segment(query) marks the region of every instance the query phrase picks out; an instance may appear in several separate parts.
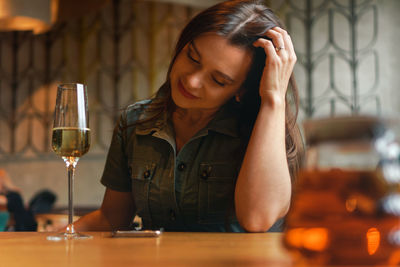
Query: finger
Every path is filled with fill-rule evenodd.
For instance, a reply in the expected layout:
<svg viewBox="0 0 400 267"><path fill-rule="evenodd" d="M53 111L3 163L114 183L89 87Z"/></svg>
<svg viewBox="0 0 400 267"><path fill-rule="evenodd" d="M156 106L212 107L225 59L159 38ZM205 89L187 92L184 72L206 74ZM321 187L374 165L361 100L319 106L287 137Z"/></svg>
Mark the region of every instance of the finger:
<svg viewBox="0 0 400 267"><path fill-rule="evenodd" d="M295 52L294 48L293 43L290 36L287 31L279 27L274 27L273 30L279 32L281 34L284 44L286 50L290 53L295 53Z"/></svg>
<svg viewBox="0 0 400 267"><path fill-rule="evenodd" d="M283 37L281 33L275 30L276 27L271 29L266 32L266 36L270 38L272 41L275 47L277 52L283 49L285 49L285 43Z"/></svg>
<svg viewBox="0 0 400 267"><path fill-rule="evenodd" d="M252 44L256 47L258 47L263 48L267 56L267 59L277 59L278 57L273 42L269 40L263 38L259 38Z"/></svg>

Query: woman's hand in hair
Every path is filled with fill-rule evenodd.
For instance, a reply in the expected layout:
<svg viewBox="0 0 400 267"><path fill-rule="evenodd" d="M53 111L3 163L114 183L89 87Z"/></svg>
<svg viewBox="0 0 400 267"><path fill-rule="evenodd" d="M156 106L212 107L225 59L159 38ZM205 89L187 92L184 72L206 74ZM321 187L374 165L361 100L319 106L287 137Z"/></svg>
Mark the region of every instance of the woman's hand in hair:
<svg viewBox="0 0 400 267"><path fill-rule="evenodd" d="M291 39L288 33L280 27L275 27L267 31L265 35L268 39L260 38L252 44L256 47L263 48L266 54L266 59L265 66L261 80L259 89L262 102L274 105L279 104L285 104L285 97L290 77L291 77L295 63L297 59Z"/></svg>

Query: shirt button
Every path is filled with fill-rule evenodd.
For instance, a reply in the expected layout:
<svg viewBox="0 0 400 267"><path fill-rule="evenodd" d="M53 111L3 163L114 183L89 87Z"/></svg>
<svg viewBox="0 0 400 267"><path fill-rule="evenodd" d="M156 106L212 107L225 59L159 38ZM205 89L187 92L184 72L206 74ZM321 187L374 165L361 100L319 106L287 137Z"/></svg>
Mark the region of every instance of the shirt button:
<svg viewBox="0 0 400 267"><path fill-rule="evenodd" d="M181 171L185 170L186 166L186 164L184 163L180 163L178 166L178 170Z"/></svg>
<svg viewBox="0 0 400 267"><path fill-rule="evenodd" d="M170 217L171 221L175 221L176 219L176 215L174 211L174 210L171 209L170 212Z"/></svg>
<svg viewBox="0 0 400 267"><path fill-rule="evenodd" d="M143 177L147 179L148 178L150 177L150 170L146 170L143 175Z"/></svg>
<svg viewBox="0 0 400 267"><path fill-rule="evenodd" d="M209 173L205 170L201 173L201 177L203 180L207 180L209 176Z"/></svg>

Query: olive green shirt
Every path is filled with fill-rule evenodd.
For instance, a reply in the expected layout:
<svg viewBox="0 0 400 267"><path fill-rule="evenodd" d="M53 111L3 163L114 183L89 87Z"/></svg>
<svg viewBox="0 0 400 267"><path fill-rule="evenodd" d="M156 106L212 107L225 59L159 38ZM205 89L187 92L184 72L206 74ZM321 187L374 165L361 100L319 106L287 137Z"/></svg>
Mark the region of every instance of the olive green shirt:
<svg viewBox="0 0 400 267"><path fill-rule="evenodd" d="M226 107L221 108L207 126L196 134L176 154L175 136L172 124L166 113L156 119L135 124L136 121L152 117L152 113L146 106L152 100L145 100L130 106L124 112L115 128L104 171L101 181L103 185L113 190L125 192L132 192L138 216L142 218L144 228L163 228L167 231L230 231L239 232L243 231L236 219L234 209L234 191L236 181L247 144L240 136L237 115ZM280 220L276 225L269 230L279 230Z"/></svg>

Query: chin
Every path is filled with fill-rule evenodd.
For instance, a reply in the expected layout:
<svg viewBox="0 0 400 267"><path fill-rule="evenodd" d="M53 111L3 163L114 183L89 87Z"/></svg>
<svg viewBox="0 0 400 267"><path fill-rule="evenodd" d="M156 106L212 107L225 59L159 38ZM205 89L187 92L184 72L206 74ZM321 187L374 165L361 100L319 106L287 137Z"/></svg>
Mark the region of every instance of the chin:
<svg viewBox="0 0 400 267"><path fill-rule="evenodd" d="M175 91L171 86L171 97L172 101L176 107L188 109L187 108L191 107L189 105L189 103L185 102L183 98L177 90L175 86Z"/></svg>

